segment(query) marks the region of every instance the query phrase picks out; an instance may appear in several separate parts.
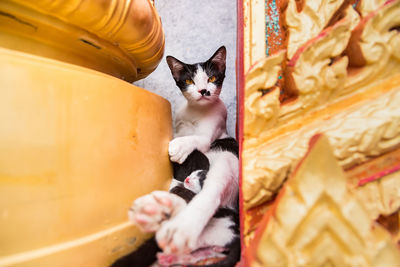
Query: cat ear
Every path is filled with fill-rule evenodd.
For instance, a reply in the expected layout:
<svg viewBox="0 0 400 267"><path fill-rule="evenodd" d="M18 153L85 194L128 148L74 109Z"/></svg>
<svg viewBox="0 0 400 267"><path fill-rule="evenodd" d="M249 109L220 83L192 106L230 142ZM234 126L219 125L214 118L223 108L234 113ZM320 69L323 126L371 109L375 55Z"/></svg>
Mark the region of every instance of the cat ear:
<svg viewBox="0 0 400 267"><path fill-rule="evenodd" d="M223 72L225 71L226 59L226 50L225 46L221 46L208 61L215 65L219 71Z"/></svg>
<svg viewBox="0 0 400 267"><path fill-rule="evenodd" d="M167 56L166 59L168 65L171 71L172 75L175 80L178 80L181 72L184 68L184 66L185 64L177 59L171 56Z"/></svg>

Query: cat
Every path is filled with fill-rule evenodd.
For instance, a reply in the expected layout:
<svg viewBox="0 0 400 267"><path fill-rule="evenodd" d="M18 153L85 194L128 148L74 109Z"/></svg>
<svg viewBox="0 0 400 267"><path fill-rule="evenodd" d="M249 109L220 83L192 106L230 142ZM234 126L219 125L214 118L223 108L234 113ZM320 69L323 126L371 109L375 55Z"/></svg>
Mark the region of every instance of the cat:
<svg viewBox="0 0 400 267"><path fill-rule="evenodd" d="M211 246L223 247L228 251L227 256L221 261L205 266L212 267L232 266L240 259L239 219L238 212L238 203L234 210L226 208L219 208L207 225L199 239L199 247L213 247ZM204 184L210 165L207 157L202 153L196 150L189 155L183 164L174 164L174 177L177 178L175 186L170 191L186 201L186 203L190 202L194 196L200 192ZM157 244L155 237L148 240L135 251L114 263L112 267L133 266L139 266L144 267L152 265L157 259L156 254L162 251ZM215 140L209 149L216 152L229 151L238 157L238 145L235 139L231 138ZM164 210L164 218L160 218L161 221L174 216L175 212ZM178 204L175 204L175 210L178 210ZM196 255L191 258L200 257L203 255ZM157 191L152 194L167 192L157 192ZM147 233L153 231L147 229ZM180 261L178 257L175 261ZM156 197L161 196L157 194Z"/></svg>
<svg viewBox="0 0 400 267"><path fill-rule="evenodd" d="M203 260L211 257L216 258L225 258L213 264L205 265L211 267L233 266L240 258L239 216L238 211L227 208L219 208L207 225L200 236L199 243L200 248L188 255L172 255L164 253L157 253L158 262L161 266L182 265L189 266ZM194 171L180 184L175 187L173 191L182 188L178 191L185 191L189 190L191 193L198 194L201 190L205 182L208 169L200 169ZM184 195L190 195L189 198L193 198L193 195L187 193ZM227 252L227 256L226 256L221 252Z"/></svg>
<svg viewBox="0 0 400 267"><path fill-rule="evenodd" d="M143 230L149 232L156 232L157 245L166 253L175 254L187 254L199 247L199 241L203 231L219 208L226 208L235 209L238 204L238 150L230 148L238 145L227 135L226 126L227 111L224 104L219 98L225 74L226 48L222 45L210 59L202 63L186 64L171 56L167 56L167 62L176 83L187 101L183 107L177 112L175 123L175 138L170 142L168 151L171 160L174 164L174 176L170 192L156 191L137 199L134 203L130 212L130 218ZM191 198L191 202L186 202L183 195L189 193L178 185L183 182L184 172L189 174L194 170L185 170L185 166L192 166L198 163L195 159L201 155L205 155L210 165L202 190ZM141 246L137 252L143 252ZM129 255L124 259L128 260Z"/></svg>
<svg viewBox="0 0 400 267"><path fill-rule="evenodd" d="M207 225L199 239L205 239L199 243L204 243L205 247L214 245L214 246L218 245L229 251L225 259L213 264L207 265L208 267L233 266L240 260L240 247L239 224L239 218L238 209L223 208L219 208ZM208 169L201 169L193 171L182 183L182 186L195 194L201 193L200 192L207 176ZM226 243L210 244L210 240L214 236L221 240L230 240ZM222 141L221 139L216 141Z"/></svg>

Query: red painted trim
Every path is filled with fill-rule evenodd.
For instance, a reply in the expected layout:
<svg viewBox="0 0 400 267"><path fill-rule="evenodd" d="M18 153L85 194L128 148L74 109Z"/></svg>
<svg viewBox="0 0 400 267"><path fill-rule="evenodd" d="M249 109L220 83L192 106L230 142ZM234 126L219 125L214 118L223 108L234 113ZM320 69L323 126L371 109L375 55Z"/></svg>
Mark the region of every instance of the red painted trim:
<svg viewBox="0 0 400 267"><path fill-rule="evenodd" d="M242 181L242 159L243 141L243 137L244 103L244 87L245 83L244 70L244 36L243 38L244 30L244 23L243 4L243 0L237 0L237 44L236 67L237 95L237 131L236 135L239 143L239 199L240 224L241 242L242 252L241 258L242 266L246 266L244 254L244 240L243 236L244 230L244 213L243 204Z"/></svg>
<svg viewBox="0 0 400 267"><path fill-rule="evenodd" d="M391 168L380 172L366 178L362 179L359 181L357 186L362 186L369 183L377 180L392 173L396 172L400 170L400 165L397 165Z"/></svg>

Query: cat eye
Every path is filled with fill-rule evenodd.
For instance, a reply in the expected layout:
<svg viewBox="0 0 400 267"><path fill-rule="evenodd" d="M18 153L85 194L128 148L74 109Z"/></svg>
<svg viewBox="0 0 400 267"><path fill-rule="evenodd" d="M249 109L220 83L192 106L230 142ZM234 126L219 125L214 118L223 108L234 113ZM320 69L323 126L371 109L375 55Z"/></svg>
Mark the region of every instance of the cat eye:
<svg viewBox="0 0 400 267"><path fill-rule="evenodd" d="M208 80L208 82L215 82L216 78L215 76L211 76Z"/></svg>
<svg viewBox="0 0 400 267"><path fill-rule="evenodd" d="M187 82L185 83L189 85L193 84L193 81L188 79L184 81Z"/></svg>

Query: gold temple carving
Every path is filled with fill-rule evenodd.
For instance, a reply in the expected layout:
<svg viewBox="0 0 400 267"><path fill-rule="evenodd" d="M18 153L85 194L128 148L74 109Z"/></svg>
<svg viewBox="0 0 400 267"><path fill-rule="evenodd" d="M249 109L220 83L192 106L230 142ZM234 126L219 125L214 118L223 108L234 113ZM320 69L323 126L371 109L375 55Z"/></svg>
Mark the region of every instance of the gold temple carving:
<svg viewBox="0 0 400 267"><path fill-rule="evenodd" d="M356 106L351 109L328 120L329 114L300 129L293 128L291 134L277 140L273 139L252 148L247 149L243 152L246 183L243 183L245 206L253 207L269 199L280 187L283 181L306 152L308 140L317 133L324 132L330 140L334 148L335 155L343 168L349 168L368 160L371 156L379 155L396 148L400 140L400 111L398 105L400 98L400 84L391 91L360 106ZM395 80L400 83L400 76ZM371 89L376 90L377 86ZM254 186L256 183L259 187ZM385 84L380 86L388 86Z"/></svg>
<svg viewBox="0 0 400 267"><path fill-rule="evenodd" d="M248 256L253 266L323 266L329 263L333 266L397 266L386 265L380 256L371 252L377 252L380 245L392 243L389 239L400 240L400 121L400 110L398 106L400 99L400 0L379 1L328 1L267 1L281 4L280 20L286 26L282 29L285 42L268 57L245 53L246 69L244 98L244 135L242 155L242 190L244 242ZM344 228L331 229L326 233L321 233L321 245L313 247L315 254L306 257L296 254L302 248L293 246L302 236L303 227L290 239L292 228L296 226L296 217L312 216L313 211L300 206L304 205L305 193L295 201L293 196L288 196L287 191L298 191L296 179L299 164L311 172L320 161L316 155L311 161L308 145L311 138L322 133L331 145L320 145L324 150L329 150L331 161L346 173L331 186L346 187L346 198L363 203L359 207L359 218L350 218ZM342 207L336 207L332 213L332 199L322 197L314 201L314 206L340 225L342 218L338 215ZM353 232L359 240L347 240L356 247L349 249L338 241L353 220L359 220L360 228L369 229L362 234ZM375 227L375 220L386 220L381 218L397 218L394 229ZM244 27L244 33L256 28L261 29L261 24L254 20ZM247 43L266 44L259 36L250 35ZM395 246L389 245L393 258L399 260ZM355 252L358 242L364 246L365 252ZM309 227L317 227L319 222L310 220ZM303 241L312 237L313 232L306 232ZM321 253L330 246L336 251ZM309 187L307 194L313 195L313 187ZM289 207L285 201L289 201L295 207ZM350 258L358 253L365 256ZM256 17L259 13L252 13L249 17ZM288 210L278 211L283 206ZM370 241L359 241L364 237ZM282 220L289 220L285 226Z"/></svg>
<svg viewBox="0 0 400 267"><path fill-rule="evenodd" d="M341 8L348 5L348 0L329 1L327 0L301 1L289 0L287 6L285 13L285 23L287 27L288 36L287 39L287 55L290 60L293 57L297 50L301 46L309 40L315 37L326 27L337 12Z"/></svg>
<svg viewBox="0 0 400 267"><path fill-rule="evenodd" d="M369 266L398 266L400 262L400 254L390 236L380 226L373 224L365 208L362 204L347 187L346 177L338 164L326 138L322 136L317 136L311 139L310 150L297 168L295 172L282 189L274 205L264 219L260 227L261 235L254 240L254 249L248 252L247 259L248 266L336 266L340 267Z"/></svg>

